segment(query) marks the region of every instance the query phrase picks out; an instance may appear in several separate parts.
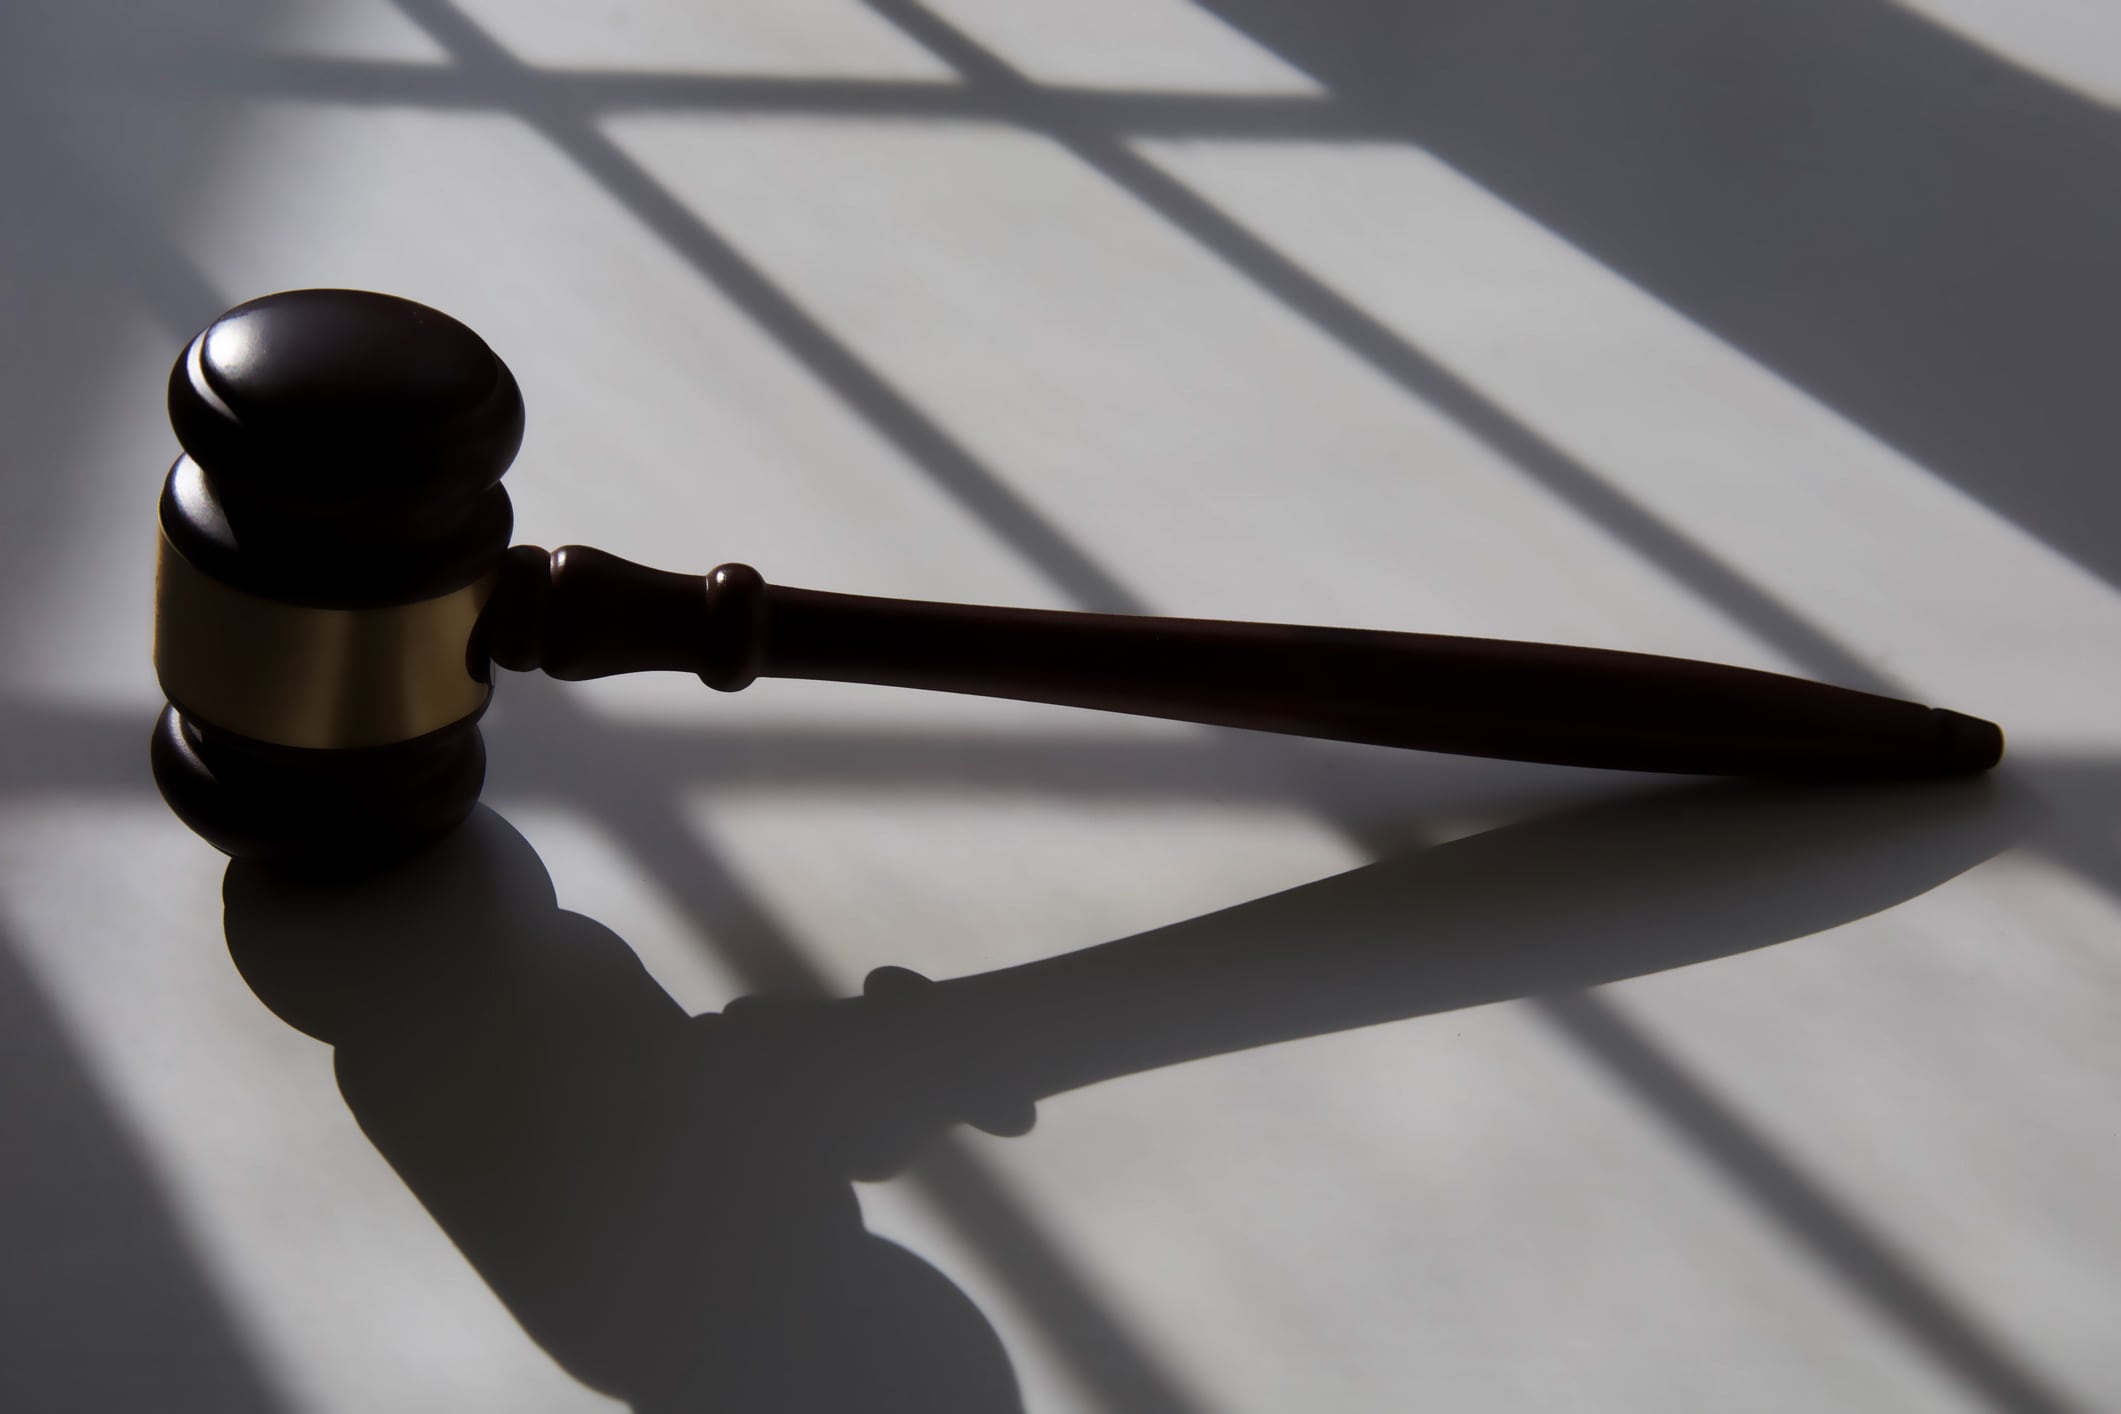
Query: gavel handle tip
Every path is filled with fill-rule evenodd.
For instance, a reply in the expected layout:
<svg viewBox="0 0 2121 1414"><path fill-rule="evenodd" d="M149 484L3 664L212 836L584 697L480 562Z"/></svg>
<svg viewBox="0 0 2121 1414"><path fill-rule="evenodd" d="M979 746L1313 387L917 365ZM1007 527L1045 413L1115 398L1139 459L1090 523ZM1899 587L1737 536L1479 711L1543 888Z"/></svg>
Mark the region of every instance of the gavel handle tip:
<svg viewBox="0 0 2121 1414"><path fill-rule="evenodd" d="M1946 709L1931 709L1939 730L1939 762L1943 772L1951 774L1974 774L1990 770L1999 763L2004 753L2005 739L2002 730L1995 723Z"/></svg>

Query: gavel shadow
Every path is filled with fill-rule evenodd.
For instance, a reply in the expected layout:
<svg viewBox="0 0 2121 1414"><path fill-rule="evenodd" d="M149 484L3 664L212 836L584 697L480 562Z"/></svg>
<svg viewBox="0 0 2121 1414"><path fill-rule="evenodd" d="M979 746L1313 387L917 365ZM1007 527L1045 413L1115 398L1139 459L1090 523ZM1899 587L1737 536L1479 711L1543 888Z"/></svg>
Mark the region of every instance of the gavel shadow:
<svg viewBox="0 0 2121 1414"><path fill-rule="evenodd" d="M488 809L430 855L379 879L347 884L289 880L237 863L225 878L226 936L241 975L279 1017L335 1047L339 1089L364 1131L533 1338L579 1380L641 1408L1018 1410L1014 1373L989 1322L943 1275L865 1228L850 1181L889 1173L958 1121L1004 1135L1029 1129L1038 1099L1119 1075L1300 1037L1642 975L1802 937L1895 905L1990 857L2019 833L2026 809L2008 784L1985 780L1872 788L1678 787L1454 841L1128 939L970 977L930 983L898 968L879 968L858 998L744 998L719 1015L689 1017L657 986L622 939L560 908L536 852Z"/></svg>

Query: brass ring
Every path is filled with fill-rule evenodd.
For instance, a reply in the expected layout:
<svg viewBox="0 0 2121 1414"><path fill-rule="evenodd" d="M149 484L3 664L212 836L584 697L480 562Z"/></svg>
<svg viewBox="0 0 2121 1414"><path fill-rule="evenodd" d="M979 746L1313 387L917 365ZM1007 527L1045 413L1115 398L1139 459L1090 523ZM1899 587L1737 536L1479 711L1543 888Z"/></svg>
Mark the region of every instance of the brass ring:
<svg viewBox="0 0 2121 1414"><path fill-rule="evenodd" d="M154 664L165 694L187 716L247 738L292 747L329 750L380 746L413 739L479 713L492 695L490 685L473 677L468 653L476 620L493 590L494 574L435 599L369 609L318 609L278 603L231 588L200 571L162 535L157 559Z"/></svg>

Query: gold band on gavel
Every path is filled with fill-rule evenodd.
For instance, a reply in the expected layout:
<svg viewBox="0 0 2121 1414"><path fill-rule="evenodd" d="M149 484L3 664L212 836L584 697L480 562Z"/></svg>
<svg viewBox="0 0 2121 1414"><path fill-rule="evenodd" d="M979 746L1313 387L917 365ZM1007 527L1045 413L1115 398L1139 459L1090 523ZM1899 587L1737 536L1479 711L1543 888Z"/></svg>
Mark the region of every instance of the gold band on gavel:
<svg viewBox="0 0 2121 1414"><path fill-rule="evenodd" d="M494 584L492 574L449 594L420 602L369 609L312 608L278 603L225 586L193 566L164 536L160 539L156 578L155 667L167 699L192 718L254 740L299 748L344 749L386 745L425 735L479 712L490 696L490 686L471 677L468 655L474 626Z"/></svg>

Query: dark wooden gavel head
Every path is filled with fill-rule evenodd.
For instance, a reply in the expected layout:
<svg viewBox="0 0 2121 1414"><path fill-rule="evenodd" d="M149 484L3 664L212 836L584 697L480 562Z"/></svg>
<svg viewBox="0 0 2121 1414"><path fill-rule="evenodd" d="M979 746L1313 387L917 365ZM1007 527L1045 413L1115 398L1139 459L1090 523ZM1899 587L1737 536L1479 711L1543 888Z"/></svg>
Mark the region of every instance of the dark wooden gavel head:
<svg viewBox="0 0 2121 1414"><path fill-rule="evenodd" d="M169 376L169 414L183 449L161 493L155 663L169 703L154 729L151 757L158 788L182 820L224 852L285 863L359 866L416 850L455 827L475 805L485 770L478 723L492 692L474 629L510 537L513 511L499 481L521 444L525 411L515 377L474 332L443 314L403 299L353 290L304 290L269 296L230 309L187 346Z"/></svg>

